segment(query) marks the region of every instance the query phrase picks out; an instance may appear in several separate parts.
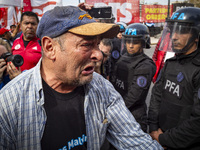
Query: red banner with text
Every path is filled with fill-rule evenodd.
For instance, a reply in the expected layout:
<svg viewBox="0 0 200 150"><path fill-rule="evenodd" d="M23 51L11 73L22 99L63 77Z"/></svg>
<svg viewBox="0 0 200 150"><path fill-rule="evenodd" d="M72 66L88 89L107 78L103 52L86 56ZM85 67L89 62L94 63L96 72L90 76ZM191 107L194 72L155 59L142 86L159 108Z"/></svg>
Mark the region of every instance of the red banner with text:
<svg viewBox="0 0 200 150"><path fill-rule="evenodd" d="M136 22L140 22L140 15L139 4L139 0L85 0L85 2L89 4L93 4L96 7L107 6L111 6L112 8L112 13L115 18L115 22L124 22L128 24Z"/></svg>
<svg viewBox="0 0 200 150"><path fill-rule="evenodd" d="M142 16L141 20L142 22L146 22L151 23L151 22L156 23L161 22L165 22L166 19L168 14L168 5L142 5Z"/></svg>

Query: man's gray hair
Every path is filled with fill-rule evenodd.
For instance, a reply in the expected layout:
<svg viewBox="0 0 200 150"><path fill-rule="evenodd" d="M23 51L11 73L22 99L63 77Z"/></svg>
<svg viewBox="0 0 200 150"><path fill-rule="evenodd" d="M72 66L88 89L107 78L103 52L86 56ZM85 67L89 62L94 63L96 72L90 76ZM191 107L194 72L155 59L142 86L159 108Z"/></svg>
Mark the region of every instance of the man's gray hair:
<svg viewBox="0 0 200 150"><path fill-rule="evenodd" d="M103 38L101 41L103 45L108 46L112 47L111 48L110 52L113 48L112 40L108 38Z"/></svg>

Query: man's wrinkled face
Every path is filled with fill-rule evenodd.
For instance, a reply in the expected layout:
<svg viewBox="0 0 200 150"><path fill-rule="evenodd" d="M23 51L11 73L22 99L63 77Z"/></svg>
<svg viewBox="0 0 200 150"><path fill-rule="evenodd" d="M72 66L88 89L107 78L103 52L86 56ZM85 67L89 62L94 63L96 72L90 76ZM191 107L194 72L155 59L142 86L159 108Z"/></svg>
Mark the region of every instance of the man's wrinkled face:
<svg viewBox="0 0 200 150"><path fill-rule="evenodd" d="M31 40L36 36L36 32L38 24L37 19L33 16L23 16L23 19L21 23L21 29L23 33L23 36L24 40L29 41Z"/></svg>
<svg viewBox="0 0 200 150"><path fill-rule="evenodd" d="M97 35L92 37L75 35L75 34L68 32L59 37L58 44L59 46L57 51L56 49L56 66L55 70L57 75L57 78L60 78L63 82L69 84L67 85L78 86L83 85L91 81L92 79L95 66L98 61L102 60L102 54L98 46L100 39Z"/></svg>

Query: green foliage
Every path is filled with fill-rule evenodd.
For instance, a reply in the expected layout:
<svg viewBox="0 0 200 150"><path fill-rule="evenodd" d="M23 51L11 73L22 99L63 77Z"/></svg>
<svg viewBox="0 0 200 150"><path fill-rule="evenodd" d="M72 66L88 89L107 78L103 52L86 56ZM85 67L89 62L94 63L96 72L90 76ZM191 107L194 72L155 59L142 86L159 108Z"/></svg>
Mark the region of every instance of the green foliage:
<svg viewBox="0 0 200 150"><path fill-rule="evenodd" d="M199 7L200 9L200 0L188 0L190 4L191 3L194 4L195 7Z"/></svg>

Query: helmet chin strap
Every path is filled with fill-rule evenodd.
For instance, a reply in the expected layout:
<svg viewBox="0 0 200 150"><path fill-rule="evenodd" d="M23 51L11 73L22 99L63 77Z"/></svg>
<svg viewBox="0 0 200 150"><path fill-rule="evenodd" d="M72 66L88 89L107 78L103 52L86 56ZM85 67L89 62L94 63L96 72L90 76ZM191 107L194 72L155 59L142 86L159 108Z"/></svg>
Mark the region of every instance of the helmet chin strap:
<svg viewBox="0 0 200 150"><path fill-rule="evenodd" d="M187 44L184 48L180 50L181 49L176 49L172 48L173 52L182 54L183 53L187 52L189 49L190 51L190 49L193 45L195 42L195 38L196 40L195 36L192 36L187 43Z"/></svg>

